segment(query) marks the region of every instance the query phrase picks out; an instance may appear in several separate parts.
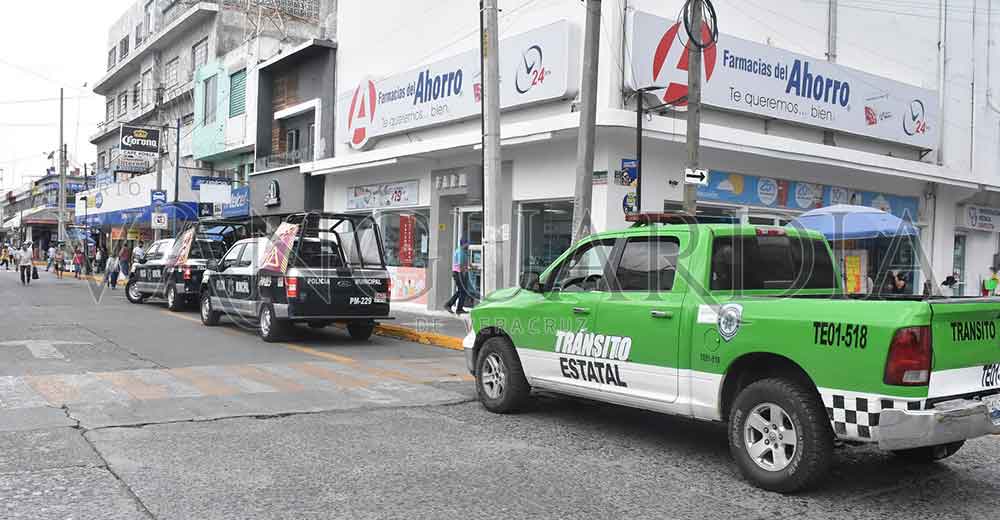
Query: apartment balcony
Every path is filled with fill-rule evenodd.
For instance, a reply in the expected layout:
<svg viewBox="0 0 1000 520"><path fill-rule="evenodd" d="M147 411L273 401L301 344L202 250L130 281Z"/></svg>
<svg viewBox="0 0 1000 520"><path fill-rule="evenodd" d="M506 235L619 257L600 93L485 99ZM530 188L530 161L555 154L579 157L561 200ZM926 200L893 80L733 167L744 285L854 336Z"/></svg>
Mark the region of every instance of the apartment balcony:
<svg viewBox="0 0 1000 520"><path fill-rule="evenodd" d="M297 165L305 162L309 162L313 161L313 151L310 149L301 149L258 157L255 162L255 171L260 171Z"/></svg>
<svg viewBox="0 0 1000 520"><path fill-rule="evenodd" d="M99 95L108 95L116 91L122 82L130 79L134 76L139 74L143 60L156 51L164 49L172 43L175 39L209 20L219 12L220 6L214 1L201 1L182 11L172 19L167 19L163 25L150 34L147 34L141 44L137 45L124 60L117 63L95 84L93 91ZM178 4L178 10L182 4Z"/></svg>

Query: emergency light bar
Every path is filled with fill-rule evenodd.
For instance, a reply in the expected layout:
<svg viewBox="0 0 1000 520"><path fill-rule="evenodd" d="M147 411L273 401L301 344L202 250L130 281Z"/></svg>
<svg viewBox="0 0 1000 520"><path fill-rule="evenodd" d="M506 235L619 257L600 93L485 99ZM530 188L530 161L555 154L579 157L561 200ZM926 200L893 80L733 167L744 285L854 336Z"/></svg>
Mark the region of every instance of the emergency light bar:
<svg viewBox="0 0 1000 520"><path fill-rule="evenodd" d="M654 212L632 213L625 215L625 221L634 223L632 227L636 227L653 224L693 224L697 223L696 217L689 213L680 211L678 212Z"/></svg>

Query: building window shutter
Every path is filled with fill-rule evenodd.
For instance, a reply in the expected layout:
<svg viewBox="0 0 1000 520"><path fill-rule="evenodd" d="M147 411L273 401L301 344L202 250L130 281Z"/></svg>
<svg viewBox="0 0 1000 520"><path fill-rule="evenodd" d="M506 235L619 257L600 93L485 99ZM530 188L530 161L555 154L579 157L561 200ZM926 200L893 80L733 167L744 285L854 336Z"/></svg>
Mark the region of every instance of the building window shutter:
<svg viewBox="0 0 1000 520"><path fill-rule="evenodd" d="M246 70L244 69L235 73L230 76L230 96L229 117L235 117L245 113L246 77Z"/></svg>

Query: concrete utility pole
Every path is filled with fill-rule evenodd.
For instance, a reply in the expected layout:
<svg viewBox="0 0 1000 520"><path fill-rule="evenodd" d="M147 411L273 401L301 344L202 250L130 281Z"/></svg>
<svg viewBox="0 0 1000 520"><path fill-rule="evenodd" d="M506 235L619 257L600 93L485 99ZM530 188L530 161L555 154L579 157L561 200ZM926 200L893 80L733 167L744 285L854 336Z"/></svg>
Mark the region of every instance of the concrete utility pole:
<svg viewBox="0 0 1000 520"><path fill-rule="evenodd" d="M583 65L581 92L580 117L578 140L576 181L574 199L572 239L574 243L592 232L590 213L592 205L595 135L596 131L596 110L601 4L601 0L587 0Z"/></svg>
<svg viewBox="0 0 1000 520"><path fill-rule="evenodd" d="M66 191L65 164L66 160L64 146L64 89L60 87L59 132L59 141L57 170L59 175L57 214L58 215L57 236L59 242L63 242L66 240L65 209Z"/></svg>
<svg viewBox="0 0 1000 520"><path fill-rule="evenodd" d="M156 179L156 190L158 191L162 190L163 159L164 151L164 140L167 134L167 125L162 125L158 145L157 166ZM160 240L161 238L162 230L158 229L154 229L154 240ZM158 210L155 207L151 210Z"/></svg>
<svg viewBox="0 0 1000 520"><path fill-rule="evenodd" d="M505 233L500 227L504 219L500 216L503 210L501 196L500 103L498 45L498 13L497 0L484 0L482 11L484 33L482 37L483 68L482 75L483 84L484 152L483 158L484 176L483 196L484 202L483 267L482 294L487 296L504 285L503 261L501 249L505 234L509 237L509 230Z"/></svg>
<svg viewBox="0 0 1000 520"><path fill-rule="evenodd" d="M702 49L689 40L688 45L688 102L686 135L688 156L688 168L693 170L699 168L700 156L700 123L701 99ZM685 14L691 17L692 32L701 39L702 35L703 13L701 0L690 1L691 13ZM684 183L683 210L692 215L696 215L697 205L697 185Z"/></svg>
<svg viewBox="0 0 1000 520"><path fill-rule="evenodd" d="M837 0L828 0L828 15L827 56L828 62L835 63L837 60L837 32L838 10ZM832 146L836 144L833 131L827 130L824 133L824 144Z"/></svg>

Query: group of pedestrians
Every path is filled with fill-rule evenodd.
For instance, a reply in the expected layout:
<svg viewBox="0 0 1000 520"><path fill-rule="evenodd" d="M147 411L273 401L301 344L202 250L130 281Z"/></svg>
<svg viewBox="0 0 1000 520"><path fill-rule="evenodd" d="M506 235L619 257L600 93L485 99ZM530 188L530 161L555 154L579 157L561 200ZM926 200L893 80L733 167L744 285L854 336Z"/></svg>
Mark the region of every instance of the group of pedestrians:
<svg viewBox="0 0 1000 520"><path fill-rule="evenodd" d="M31 242L25 242L18 248L8 244L3 244L0 248L0 263L8 272L12 266L19 271L20 279L22 285L28 286L33 279L37 279L37 272L34 268L33 263L33 254L31 246Z"/></svg>

